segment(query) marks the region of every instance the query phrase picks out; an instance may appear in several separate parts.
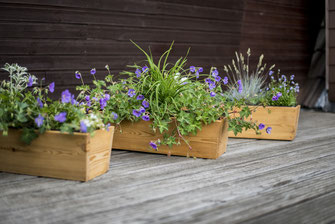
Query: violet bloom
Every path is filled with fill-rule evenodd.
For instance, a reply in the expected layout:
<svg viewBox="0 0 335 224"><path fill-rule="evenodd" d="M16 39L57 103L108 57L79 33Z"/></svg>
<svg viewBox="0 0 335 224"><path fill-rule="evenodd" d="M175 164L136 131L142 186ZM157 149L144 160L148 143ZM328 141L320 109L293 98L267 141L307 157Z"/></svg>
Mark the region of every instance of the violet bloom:
<svg viewBox="0 0 335 224"><path fill-rule="evenodd" d="M85 99L87 102L90 101L90 96L88 95L84 97L86 98Z"/></svg>
<svg viewBox="0 0 335 224"><path fill-rule="evenodd" d="M41 127L44 121L44 118L40 113L36 119L35 117L35 124L38 126L36 127Z"/></svg>
<svg viewBox="0 0 335 224"><path fill-rule="evenodd" d="M37 102L40 108L43 108L43 104L38 96L37 101Z"/></svg>
<svg viewBox="0 0 335 224"><path fill-rule="evenodd" d="M142 72L145 73L149 71L149 68L147 66L143 66L145 67L142 67Z"/></svg>
<svg viewBox="0 0 335 224"><path fill-rule="evenodd" d="M261 130L265 128L265 125L262 123L260 123L258 127L259 127L259 130Z"/></svg>
<svg viewBox="0 0 335 224"><path fill-rule="evenodd" d="M80 131L84 133L88 132L87 131L87 126L85 122L83 121L81 121L80 124Z"/></svg>
<svg viewBox="0 0 335 224"><path fill-rule="evenodd" d="M141 75L141 70L140 69L136 69L135 73L137 78L139 78Z"/></svg>
<svg viewBox="0 0 335 224"><path fill-rule="evenodd" d="M276 96L277 96L277 98L281 97L282 95L281 91L280 93L279 91Z"/></svg>
<svg viewBox="0 0 335 224"><path fill-rule="evenodd" d="M203 68L201 67L199 67L197 71L200 73L203 72Z"/></svg>
<svg viewBox="0 0 335 224"><path fill-rule="evenodd" d="M211 92L210 95L211 97L215 97L216 95L216 93L215 92Z"/></svg>
<svg viewBox="0 0 335 224"><path fill-rule="evenodd" d="M49 84L49 90L52 94L54 92L55 84L55 82L53 82Z"/></svg>
<svg viewBox="0 0 335 224"><path fill-rule="evenodd" d="M190 66L190 72L194 73L196 70L195 66Z"/></svg>
<svg viewBox="0 0 335 224"><path fill-rule="evenodd" d="M133 97L135 94L135 90L133 89L129 89L128 91L128 95L129 97Z"/></svg>
<svg viewBox="0 0 335 224"><path fill-rule="evenodd" d="M141 112L137 110L134 109L132 113L135 117L137 117L141 116Z"/></svg>
<svg viewBox="0 0 335 224"><path fill-rule="evenodd" d="M215 79L216 75L217 77L219 73L217 69L216 69L212 71L212 75Z"/></svg>
<svg viewBox="0 0 335 224"><path fill-rule="evenodd" d="M76 70L75 75L76 79L80 79L81 77L81 73L77 71Z"/></svg>
<svg viewBox="0 0 335 224"><path fill-rule="evenodd" d="M106 107L107 103L107 102L105 98L101 98L99 101L101 110L102 110Z"/></svg>
<svg viewBox="0 0 335 224"><path fill-rule="evenodd" d="M150 119L151 118L147 115L143 115L142 118L144 121L149 121Z"/></svg>
<svg viewBox="0 0 335 224"><path fill-rule="evenodd" d="M108 132L109 132L110 129L108 128L111 126L109 122L105 127Z"/></svg>
<svg viewBox="0 0 335 224"><path fill-rule="evenodd" d="M65 112L60 112L59 114L55 115L54 120L55 120L61 123L65 122L66 120L67 113Z"/></svg>
<svg viewBox="0 0 335 224"><path fill-rule="evenodd" d="M215 79L216 82L220 82L221 78L220 76L216 76Z"/></svg>
<svg viewBox="0 0 335 224"><path fill-rule="evenodd" d="M157 146L154 142L151 141L149 144L153 149L157 150L158 147Z"/></svg>
<svg viewBox="0 0 335 224"><path fill-rule="evenodd" d="M136 99L139 100L143 100L144 98L144 96L142 95L138 95Z"/></svg>
<svg viewBox="0 0 335 224"><path fill-rule="evenodd" d="M271 77L274 72L273 71L269 71L269 74Z"/></svg>
<svg viewBox="0 0 335 224"><path fill-rule="evenodd" d="M267 129L266 127L266 132L267 134L271 134L272 129L273 128L269 127Z"/></svg>
<svg viewBox="0 0 335 224"><path fill-rule="evenodd" d="M196 71L195 75L197 80L199 77L199 71Z"/></svg>
<svg viewBox="0 0 335 224"><path fill-rule="evenodd" d="M61 95L61 102L64 103L70 103L72 101L72 97L70 91L67 89L63 91Z"/></svg>
<svg viewBox="0 0 335 224"><path fill-rule="evenodd" d="M72 93L71 100L71 104L74 105L78 105L79 104L77 100L75 99L73 94Z"/></svg>
<svg viewBox="0 0 335 224"><path fill-rule="evenodd" d="M139 111L141 114L145 113L146 109L145 111L145 108L141 107L139 110Z"/></svg>
<svg viewBox="0 0 335 224"><path fill-rule="evenodd" d="M238 92L241 93L242 93L243 89L242 83L241 80L238 80L237 82L239 86L238 87Z"/></svg>
<svg viewBox="0 0 335 224"><path fill-rule="evenodd" d="M105 94L105 99L107 102L110 98L110 95L109 94Z"/></svg>
<svg viewBox="0 0 335 224"><path fill-rule="evenodd" d="M112 114L112 118L113 120L117 120L118 118L118 114L114 112L110 113Z"/></svg>
<svg viewBox="0 0 335 224"><path fill-rule="evenodd" d="M223 80L224 85L228 84L228 77L226 75Z"/></svg>
<svg viewBox="0 0 335 224"><path fill-rule="evenodd" d="M213 83L210 83L209 86L210 91L211 90L215 88L217 86Z"/></svg>
<svg viewBox="0 0 335 224"><path fill-rule="evenodd" d="M93 75L95 75L96 71L96 69L94 68L92 69L91 69L90 73Z"/></svg>
<svg viewBox="0 0 335 224"><path fill-rule="evenodd" d="M278 98L275 94L272 98L272 101L277 101L278 99Z"/></svg>
<svg viewBox="0 0 335 224"><path fill-rule="evenodd" d="M290 80L293 80L295 76L293 75L291 75L290 78Z"/></svg>
<svg viewBox="0 0 335 224"><path fill-rule="evenodd" d="M149 102L144 100L143 100L142 104L144 108L148 108L149 106Z"/></svg>
<svg viewBox="0 0 335 224"><path fill-rule="evenodd" d="M33 78L30 76L29 75L27 86L30 87L33 85Z"/></svg>

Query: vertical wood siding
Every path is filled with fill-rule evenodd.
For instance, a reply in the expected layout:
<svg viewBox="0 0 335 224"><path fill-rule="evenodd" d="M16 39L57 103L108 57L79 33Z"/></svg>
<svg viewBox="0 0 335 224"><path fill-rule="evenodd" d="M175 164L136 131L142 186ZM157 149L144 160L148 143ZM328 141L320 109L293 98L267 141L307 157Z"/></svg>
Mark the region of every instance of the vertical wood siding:
<svg viewBox="0 0 335 224"><path fill-rule="evenodd" d="M308 5L302 0L233 0L209 0L205 1L195 0L115 0L111 1L105 0L90 1L86 0L0 0L0 64L7 62L20 64L29 68L31 72L40 77L45 77L47 82L55 81L58 90L56 94L66 88L73 89L78 82L73 75L76 70L86 73L85 80L90 84L89 69L93 67L97 68L97 74L101 78L105 75L104 66L108 63L114 74L126 69L126 65L145 60L143 56L128 40L132 39L146 49L150 45L153 54L157 56L163 53L174 39L175 45L171 60L185 55L187 48L192 47L188 58L189 65L203 66L207 70L212 66L218 67L223 76L222 65L230 63L235 51L245 52L247 48L251 48L256 60L260 53L265 53L265 60L269 65L274 63L286 74L294 73L301 83L306 77L311 55L311 36L308 27L309 18ZM5 78L4 73L0 73L0 78Z"/></svg>
<svg viewBox="0 0 335 224"><path fill-rule="evenodd" d="M328 81L328 91L329 89L328 96L330 101L335 102L335 2L332 0L327 0L328 2L328 8L326 9L328 14L328 22L327 20L328 26L328 34L327 45L328 55L327 53L328 61L328 65L327 63L328 69L328 77L327 75Z"/></svg>

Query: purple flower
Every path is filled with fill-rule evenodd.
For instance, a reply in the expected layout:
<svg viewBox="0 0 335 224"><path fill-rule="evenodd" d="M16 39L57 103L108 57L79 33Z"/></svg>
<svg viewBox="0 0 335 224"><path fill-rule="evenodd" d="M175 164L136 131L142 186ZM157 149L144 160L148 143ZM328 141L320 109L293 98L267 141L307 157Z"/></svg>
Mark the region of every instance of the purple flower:
<svg viewBox="0 0 335 224"><path fill-rule="evenodd" d="M238 87L238 91L240 94L243 90L243 88L241 80L238 80L237 82L239 86Z"/></svg>
<svg viewBox="0 0 335 224"><path fill-rule="evenodd" d="M141 112L137 110L134 109L133 111L133 115L136 117L137 117L141 116Z"/></svg>
<svg viewBox="0 0 335 224"><path fill-rule="evenodd" d="M145 67L142 67L142 72L144 72L145 73L149 71L149 68L147 66L143 66Z"/></svg>
<svg viewBox="0 0 335 224"><path fill-rule="evenodd" d="M74 105L78 105L79 104L77 100L75 99L73 94L72 93L71 100L71 104Z"/></svg>
<svg viewBox="0 0 335 224"><path fill-rule="evenodd" d="M133 89L129 89L128 91L128 95L129 97L133 97L135 94L135 90Z"/></svg>
<svg viewBox="0 0 335 224"><path fill-rule="evenodd" d="M205 81L206 82L209 84L214 83L210 78L206 78Z"/></svg>
<svg viewBox="0 0 335 224"><path fill-rule="evenodd" d="M67 113L65 112L60 112L59 114L55 115L54 120L58 121L58 122L62 123L66 121L66 117Z"/></svg>
<svg viewBox="0 0 335 224"><path fill-rule="evenodd" d="M277 101L278 99L278 98L275 94L272 98L272 101Z"/></svg>
<svg viewBox="0 0 335 224"><path fill-rule="evenodd" d="M72 101L72 97L70 92L67 88L66 90L62 92L61 97L61 102L64 103L70 103Z"/></svg>
<svg viewBox="0 0 335 224"><path fill-rule="evenodd" d="M139 110L139 111L141 114L145 112L146 111L145 108L141 107Z"/></svg>
<svg viewBox="0 0 335 224"><path fill-rule="evenodd" d="M141 75L141 70L140 69L136 69L135 73L137 78L139 78Z"/></svg>
<svg viewBox="0 0 335 224"><path fill-rule="evenodd" d="M139 100L143 100L144 98L144 96L142 95L138 95L136 99Z"/></svg>
<svg viewBox="0 0 335 224"><path fill-rule="evenodd" d="M259 130L261 130L265 128L265 125L262 123L260 123L258 127L259 127Z"/></svg>
<svg viewBox="0 0 335 224"><path fill-rule="evenodd" d="M151 118L147 115L143 115L142 118L144 121L149 121L150 119Z"/></svg>
<svg viewBox="0 0 335 224"><path fill-rule="evenodd" d="M228 84L228 77L226 75L223 80L224 85Z"/></svg>
<svg viewBox="0 0 335 224"><path fill-rule="evenodd" d="M101 110L102 110L106 107L107 103L107 100L105 98L101 98L99 101Z"/></svg>
<svg viewBox="0 0 335 224"><path fill-rule="evenodd" d="M274 79L274 76L271 76L271 79Z"/></svg>
<svg viewBox="0 0 335 224"><path fill-rule="evenodd" d="M40 108L43 108L43 104L38 96L37 100L37 104L38 103Z"/></svg>
<svg viewBox="0 0 335 224"><path fill-rule="evenodd" d="M266 132L267 134L271 134L272 129L273 128L269 127L267 129L266 127Z"/></svg>
<svg viewBox="0 0 335 224"><path fill-rule="evenodd" d="M216 96L216 93L215 92L211 92L210 95L212 97Z"/></svg>
<svg viewBox="0 0 335 224"><path fill-rule="evenodd" d="M195 75L198 80L199 77L199 71L196 71Z"/></svg>
<svg viewBox="0 0 335 224"><path fill-rule="evenodd" d="M41 127L44 121L44 118L40 113L36 119L35 117L35 122L37 126L37 127Z"/></svg>
<svg viewBox="0 0 335 224"><path fill-rule="evenodd" d="M219 73L217 69L216 69L212 71L212 76L214 77L218 76Z"/></svg>
<svg viewBox="0 0 335 224"><path fill-rule="evenodd" d="M77 71L76 70L75 75L76 79L80 79L81 77L81 73Z"/></svg>
<svg viewBox="0 0 335 224"><path fill-rule="evenodd" d="M210 83L209 86L210 91L211 90L215 88L217 86L213 83Z"/></svg>
<svg viewBox="0 0 335 224"><path fill-rule="evenodd" d="M52 94L54 91L55 86L55 82L53 82L49 84L49 89Z"/></svg>
<svg viewBox="0 0 335 224"><path fill-rule="evenodd" d="M216 76L215 79L216 82L218 82L222 79L221 78L220 76Z"/></svg>
<svg viewBox="0 0 335 224"><path fill-rule="evenodd" d="M111 126L109 122L105 127L108 132L109 132L110 129L108 128Z"/></svg>
<svg viewBox="0 0 335 224"><path fill-rule="evenodd" d="M151 141L149 144L153 149L157 150L157 145L155 143Z"/></svg>
<svg viewBox="0 0 335 224"><path fill-rule="evenodd" d="M144 108L148 108L149 106L149 102L144 100L143 100L142 104Z"/></svg>
<svg viewBox="0 0 335 224"><path fill-rule="evenodd" d="M196 70L195 66L190 66L190 72L194 73Z"/></svg>
<svg viewBox="0 0 335 224"><path fill-rule="evenodd" d="M109 94L105 94L105 99L107 102L110 98L110 95Z"/></svg>
<svg viewBox="0 0 335 224"><path fill-rule="evenodd" d="M87 102L90 101L90 96L88 95L84 97L86 98L85 99Z"/></svg>
<svg viewBox="0 0 335 224"><path fill-rule="evenodd" d="M197 71L200 73L203 72L203 68L201 67L199 67Z"/></svg>
<svg viewBox="0 0 335 224"><path fill-rule="evenodd" d="M33 80L32 76L29 76L27 86L30 87L33 85Z"/></svg>
<svg viewBox="0 0 335 224"><path fill-rule="evenodd" d="M269 74L271 77L274 72L273 71L269 71Z"/></svg>
<svg viewBox="0 0 335 224"><path fill-rule="evenodd" d="M87 131L87 126L85 122L83 121L81 121L80 124L80 131L84 133L88 132Z"/></svg>
<svg viewBox="0 0 335 224"><path fill-rule="evenodd" d="M92 69L91 69L90 73L93 75L95 75L96 71L96 69L94 68Z"/></svg>
<svg viewBox="0 0 335 224"><path fill-rule="evenodd" d="M112 114L112 118L113 120L117 120L118 118L118 114L117 114L114 112L110 113Z"/></svg>
<svg viewBox="0 0 335 224"><path fill-rule="evenodd" d="M290 80L293 80L295 76L293 75L291 75L290 78Z"/></svg>
<svg viewBox="0 0 335 224"><path fill-rule="evenodd" d="M278 97L278 98L282 96L282 93L280 92L278 92L276 96Z"/></svg>
<svg viewBox="0 0 335 224"><path fill-rule="evenodd" d="M242 85L242 84L241 80L238 80L237 83L238 85Z"/></svg>

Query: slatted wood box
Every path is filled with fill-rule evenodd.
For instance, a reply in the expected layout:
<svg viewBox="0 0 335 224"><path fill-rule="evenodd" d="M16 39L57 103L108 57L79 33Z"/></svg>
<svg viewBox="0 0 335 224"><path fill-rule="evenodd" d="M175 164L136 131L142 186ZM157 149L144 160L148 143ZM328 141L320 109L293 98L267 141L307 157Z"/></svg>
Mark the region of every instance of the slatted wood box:
<svg viewBox="0 0 335 224"><path fill-rule="evenodd" d="M48 131L42 134L29 145L24 144L20 140L21 131L14 129L9 130L8 136L4 136L0 132L0 171L23 174L83 181L87 181L108 171L109 167L112 143L113 139L114 127L110 127L110 131L102 130L97 130L93 137L88 133L76 133L72 134L62 133L58 131Z"/></svg>
<svg viewBox="0 0 335 224"><path fill-rule="evenodd" d="M221 156L226 150L228 138L228 124L226 120L219 120L208 125L204 125L201 131L198 131L196 136L191 135L189 136L185 136L192 148L191 150L182 139L180 145L175 145L171 148L168 146L160 146L156 151L149 146L150 141L154 141L158 139L163 139L162 135L158 133L154 133L150 127L151 122L145 121L141 121L134 123L127 121L121 123L120 127L117 127L115 131L113 145L113 149L118 149L162 154L184 156L203 158L215 159ZM119 131L122 130L122 133Z"/></svg>
<svg viewBox="0 0 335 224"><path fill-rule="evenodd" d="M262 129L260 135L257 135L254 130L249 129L240 133L235 136L233 132L229 130L228 136L234 138L251 138L260 139L283 140L292 140L295 138L297 130L300 111L300 105L294 107L289 107L269 106L265 107L259 106L249 106L252 111L252 116L248 118L249 121L251 118L258 123L262 123L268 127L268 126L272 127L271 135L266 133L266 128Z"/></svg>

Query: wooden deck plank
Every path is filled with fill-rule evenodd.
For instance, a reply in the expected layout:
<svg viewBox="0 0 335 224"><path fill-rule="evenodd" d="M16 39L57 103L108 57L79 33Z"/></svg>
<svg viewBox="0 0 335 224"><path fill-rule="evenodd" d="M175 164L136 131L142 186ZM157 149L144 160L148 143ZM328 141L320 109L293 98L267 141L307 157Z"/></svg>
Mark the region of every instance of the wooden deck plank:
<svg viewBox="0 0 335 224"><path fill-rule="evenodd" d="M114 223L238 223L242 222L257 223L275 223L292 222L327 223L335 220L335 205L332 201L335 193L335 114L329 114L302 110L296 139L292 142L282 141L243 139L229 139L227 152L217 160L197 159L113 150L110 172L87 183L4 173L0 173L0 223Z"/></svg>

